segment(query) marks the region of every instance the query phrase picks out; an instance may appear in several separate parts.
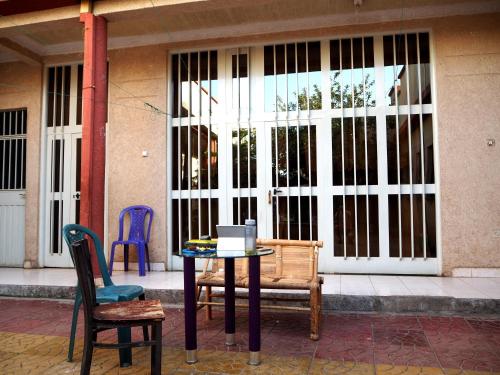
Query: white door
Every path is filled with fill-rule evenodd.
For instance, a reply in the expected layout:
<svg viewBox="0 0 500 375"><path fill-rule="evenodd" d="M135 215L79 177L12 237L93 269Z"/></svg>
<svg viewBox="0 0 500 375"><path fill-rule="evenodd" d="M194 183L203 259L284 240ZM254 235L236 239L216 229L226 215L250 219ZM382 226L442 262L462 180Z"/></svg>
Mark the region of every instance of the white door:
<svg viewBox="0 0 500 375"><path fill-rule="evenodd" d="M320 254L320 271L359 273L416 273L433 274L438 273L434 173L434 139L430 83L429 35L425 33L407 34L284 43L246 48L176 54L172 56L172 124L169 128L169 172L169 192L172 203L169 207L169 242L174 255L186 239L215 233L215 223L242 224L246 217L257 219L259 237L295 239L319 239L325 242Z"/></svg>
<svg viewBox="0 0 500 375"><path fill-rule="evenodd" d="M26 135L27 113L26 109L18 109L14 110L0 110L0 266L23 267L25 251L25 183L26 176L25 172L26 160Z"/></svg>
<svg viewBox="0 0 500 375"><path fill-rule="evenodd" d="M64 225L72 223L79 223L79 215L81 152L81 93L82 71L81 65L67 65L47 68L47 90L46 94L47 116L45 127L46 145L46 167L44 227L45 227L44 238L45 247L44 254L44 265L50 267L71 267L72 263L69 250L63 239L62 232Z"/></svg>

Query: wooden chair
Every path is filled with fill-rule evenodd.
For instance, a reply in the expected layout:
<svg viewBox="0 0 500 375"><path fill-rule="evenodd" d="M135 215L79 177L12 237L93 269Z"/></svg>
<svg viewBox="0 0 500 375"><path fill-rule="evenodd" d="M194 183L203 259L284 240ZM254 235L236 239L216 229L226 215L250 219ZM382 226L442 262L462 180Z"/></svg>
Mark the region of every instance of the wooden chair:
<svg viewBox="0 0 500 375"><path fill-rule="evenodd" d="M321 312L323 278L318 275L318 260L319 250L323 245L323 241L310 241L267 239L257 239L257 245L267 248L273 248L275 251L273 255L261 257L261 289L309 290L308 298L296 297L271 297L272 300L278 300L292 302L307 301L308 307L270 304L262 305L262 308L268 308L297 311L305 311L310 312L310 319L311 325L310 336L311 340L319 340L319 328ZM211 306L216 305L223 305L223 303L212 301L216 297L222 297L223 293L212 293L212 287L224 287L223 259L211 259L206 261L202 274L197 278L198 294L198 304L200 308L207 307L206 314L208 319L212 319ZM235 287L248 288L248 259L240 259L235 262ZM204 300L200 300L201 291L205 286L205 293ZM212 266L209 270L209 261L212 261ZM238 294L237 298L244 298Z"/></svg>
<svg viewBox="0 0 500 375"><path fill-rule="evenodd" d="M83 356L80 374L85 375L90 373L93 351L94 347L98 348L115 349L128 348L146 346L151 346L151 374L161 374L162 336L162 322L165 318L160 301L156 300L137 300L125 302L109 303L101 305L97 305L94 279L87 239L74 242L70 247L78 278L79 284L81 289L85 321L85 330ZM97 343L97 333L108 329L137 327L151 326L152 334L151 340L123 343Z"/></svg>
<svg viewBox="0 0 500 375"><path fill-rule="evenodd" d="M70 249L72 243L87 237L93 244L97 258L99 268L104 286L100 287L96 289L96 300L98 304L113 302L129 301L137 298L141 300L145 300L144 287L137 285L115 285L112 281L108 271L104 254L100 240L96 234L88 228L77 224L68 224L63 227L63 238ZM79 310L82 303L82 296L79 286L77 288L74 305L68 353L68 361L71 362L73 358L73 354ZM147 327L144 327L143 332L145 341L149 340Z"/></svg>

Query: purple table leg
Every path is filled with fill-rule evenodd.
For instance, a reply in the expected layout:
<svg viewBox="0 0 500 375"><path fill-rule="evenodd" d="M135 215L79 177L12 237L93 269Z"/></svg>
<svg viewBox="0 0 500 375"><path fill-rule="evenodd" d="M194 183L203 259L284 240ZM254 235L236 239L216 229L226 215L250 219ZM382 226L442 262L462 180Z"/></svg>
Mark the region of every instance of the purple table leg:
<svg viewBox="0 0 500 375"><path fill-rule="evenodd" d="M261 346L260 327L261 320L260 313L260 256L254 256L249 258L249 352L250 352L248 364L253 365L260 365L260 350Z"/></svg>
<svg viewBox="0 0 500 375"><path fill-rule="evenodd" d="M197 307L195 287L195 258L185 257L183 258L184 268L184 301L185 323L185 339L186 361L187 363L192 364L197 362L197 336L196 307Z"/></svg>
<svg viewBox="0 0 500 375"><path fill-rule="evenodd" d="M225 264L225 269L224 273L225 283L225 325L226 341L226 345L235 345L235 277L234 258L227 258L224 260Z"/></svg>

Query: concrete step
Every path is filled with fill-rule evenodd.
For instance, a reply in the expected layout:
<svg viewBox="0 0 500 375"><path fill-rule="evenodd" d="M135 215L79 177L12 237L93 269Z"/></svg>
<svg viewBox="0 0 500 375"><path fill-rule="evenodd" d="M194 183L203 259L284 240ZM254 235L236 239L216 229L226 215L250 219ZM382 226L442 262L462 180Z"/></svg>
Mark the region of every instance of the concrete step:
<svg viewBox="0 0 500 375"><path fill-rule="evenodd" d="M448 296L400 295L365 295L327 294L323 293L323 311L364 312L409 313L454 314L500 314L500 299L488 298L460 298ZM0 284L0 296L15 297L61 299L74 299L76 288L72 286ZM160 288L146 288L146 298L158 299L169 305L183 305L183 290L179 288L164 289ZM261 304L284 304L273 300L280 297L295 298L300 296L307 298L307 294L300 292L294 293L263 290L261 294L263 298L270 300ZM243 289L236 292L242 295L247 294ZM240 303L247 303L243 299Z"/></svg>

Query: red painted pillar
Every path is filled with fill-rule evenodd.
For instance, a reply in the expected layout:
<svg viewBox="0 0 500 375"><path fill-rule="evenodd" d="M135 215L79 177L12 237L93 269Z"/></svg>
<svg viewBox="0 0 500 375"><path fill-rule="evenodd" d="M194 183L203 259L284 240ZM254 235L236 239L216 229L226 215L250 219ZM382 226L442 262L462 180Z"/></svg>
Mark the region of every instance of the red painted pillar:
<svg viewBox="0 0 500 375"><path fill-rule="evenodd" d="M104 238L104 196L105 174L105 128L107 117L107 26L105 18L88 13L81 13L80 20L84 25L84 52L82 113L83 117L81 187L80 220L81 224L88 227L96 233L103 242ZM98 272L96 259L93 259L94 272Z"/></svg>

